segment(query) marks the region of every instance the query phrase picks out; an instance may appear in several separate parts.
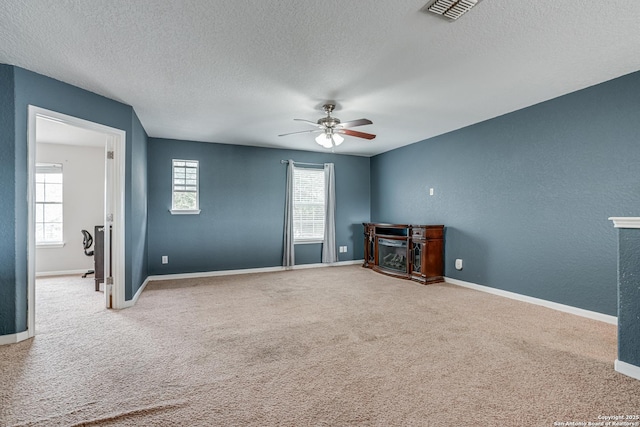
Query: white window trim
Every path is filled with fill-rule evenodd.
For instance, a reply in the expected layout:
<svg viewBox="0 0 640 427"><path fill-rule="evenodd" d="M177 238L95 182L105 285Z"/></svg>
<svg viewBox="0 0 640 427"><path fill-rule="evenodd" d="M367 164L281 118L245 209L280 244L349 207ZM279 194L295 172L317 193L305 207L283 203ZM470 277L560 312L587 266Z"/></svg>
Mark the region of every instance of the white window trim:
<svg viewBox="0 0 640 427"><path fill-rule="evenodd" d="M323 243L323 239L296 239L298 240L294 240L294 245L303 244L321 244Z"/></svg>
<svg viewBox="0 0 640 427"><path fill-rule="evenodd" d="M194 210L178 210L170 209L169 212L173 215L195 215L200 214L201 210L200 209Z"/></svg>
<svg viewBox="0 0 640 427"><path fill-rule="evenodd" d="M322 244L324 240L324 237L312 238L296 238L294 233L294 245L317 244ZM299 169L297 170L305 169L317 171L322 171L323 175L324 173L323 169L300 167L294 166L294 170ZM294 203L294 212L295 210L295 201ZM294 191L295 193L295 187ZM326 204L326 199L325 202ZM325 214L326 216L326 211ZM326 222L326 217L325 220ZM295 186L295 182L294 185Z"/></svg>
<svg viewBox="0 0 640 427"><path fill-rule="evenodd" d="M64 195L64 182L63 165L58 163L46 163L48 162L41 163L37 162L35 166L35 174L59 174L63 176L63 181L62 186ZM65 246L65 240L39 241L36 240L36 248L60 248ZM39 204L45 205L50 204L57 204L61 205L63 210L62 233L62 238L64 238L64 198L62 202L41 202L35 201L36 206ZM43 225L48 222L42 222Z"/></svg>
<svg viewBox="0 0 640 427"><path fill-rule="evenodd" d="M171 206L172 208L168 211L173 215L197 215L201 213L201 209L199 209L199 197L200 193L199 188L200 181L199 174L200 169L198 160L172 159L171 164L172 177L171 180ZM174 197L175 193L174 189L175 175L175 169L174 162L193 162L197 163L196 172L196 209L173 209L174 203Z"/></svg>
<svg viewBox="0 0 640 427"><path fill-rule="evenodd" d="M42 249L57 248L61 248L65 246L66 242L62 241L63 242L49 242L37 243L35 248Z"/></svg>

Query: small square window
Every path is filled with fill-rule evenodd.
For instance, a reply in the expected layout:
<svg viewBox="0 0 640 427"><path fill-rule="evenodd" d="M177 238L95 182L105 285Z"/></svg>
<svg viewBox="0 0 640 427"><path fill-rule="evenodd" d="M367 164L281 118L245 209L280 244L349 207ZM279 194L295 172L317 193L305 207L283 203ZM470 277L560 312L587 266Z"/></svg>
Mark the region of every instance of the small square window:
<svg viewBox="0 0 640 427"><path fill-rule="evenodd" d="M171 214L200 214L199 203L199 162L196 160L186 160L172 159L172 203Z"/></svg>

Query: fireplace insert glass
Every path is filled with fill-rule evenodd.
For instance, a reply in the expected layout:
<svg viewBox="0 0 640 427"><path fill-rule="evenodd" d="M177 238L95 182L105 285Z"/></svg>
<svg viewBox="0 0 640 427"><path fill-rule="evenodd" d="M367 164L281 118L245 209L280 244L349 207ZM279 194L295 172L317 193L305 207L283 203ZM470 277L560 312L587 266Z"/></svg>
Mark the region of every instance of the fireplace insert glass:
<svg viewBox="0 0 640 427"><path fill-rule="evenodd" d="M379 238L378 241L378 265L383 268L395 271L406 273L407 271L407 244L406 240L395 240Z"/></svg>

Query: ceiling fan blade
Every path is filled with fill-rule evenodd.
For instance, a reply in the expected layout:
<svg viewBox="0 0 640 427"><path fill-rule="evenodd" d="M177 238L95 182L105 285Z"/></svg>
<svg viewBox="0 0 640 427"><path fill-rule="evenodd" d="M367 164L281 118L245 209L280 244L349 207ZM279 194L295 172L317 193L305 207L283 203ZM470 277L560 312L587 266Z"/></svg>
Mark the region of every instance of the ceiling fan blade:
<svg viewBox="0 0 640 427"><path fill-rule="evenodd" d="M284 136L296 134L307 133L316 133L324 131L321 129L313 129L311 130L300 131L288 133L277 135L280 136Z"/></svg>
<svg viewBox="0 0 640 427"><path fill-rule="evenodd" d="M336 126L338 128L349 128L353 127L366 125L373 124L371 120L363 118L364 119L360 119L341 123Z"/></svg>
<svg viewBox="0 0 640 427"><path fill-rule="evenodd" d="M317 127L322 128L324 127L316 122L314 122L309 120L303 119L294 119L292 120L305 122Z"/></svg>
<svg viewBox="0 0 640 427"><path fill-rule="evenodd" d="M361 132L355 131L347 129L337 129L333 132L347 135L366 139L370 140L374 139L377 135Z"/></svg>

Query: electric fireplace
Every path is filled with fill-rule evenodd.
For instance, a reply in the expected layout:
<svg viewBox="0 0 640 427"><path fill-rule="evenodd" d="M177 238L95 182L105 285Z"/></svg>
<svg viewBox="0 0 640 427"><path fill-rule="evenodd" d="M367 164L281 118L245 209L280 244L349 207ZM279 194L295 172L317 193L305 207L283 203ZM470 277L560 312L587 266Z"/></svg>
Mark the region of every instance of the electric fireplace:
<svg viewBox="0 0 640 427"><path fill-rule="evenodd" d="M395 240L380 238L378 240L378 261L377 263L380 268L391 270L402 273L407 273L407 240Z"/></svg>
<svg viewBox="0 0 640 427"><path fill-rule="evenodd" d="M370 268L377 272L400 278L410 279L425 284L442 282L444 278L444 225L421 225L370 223L363 223L364 229L364 267Z"/></svg>

